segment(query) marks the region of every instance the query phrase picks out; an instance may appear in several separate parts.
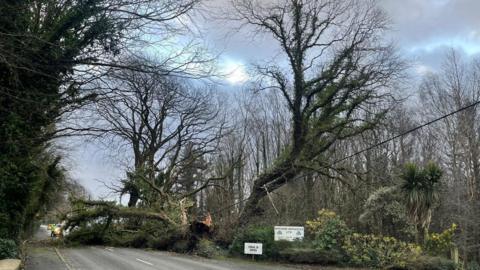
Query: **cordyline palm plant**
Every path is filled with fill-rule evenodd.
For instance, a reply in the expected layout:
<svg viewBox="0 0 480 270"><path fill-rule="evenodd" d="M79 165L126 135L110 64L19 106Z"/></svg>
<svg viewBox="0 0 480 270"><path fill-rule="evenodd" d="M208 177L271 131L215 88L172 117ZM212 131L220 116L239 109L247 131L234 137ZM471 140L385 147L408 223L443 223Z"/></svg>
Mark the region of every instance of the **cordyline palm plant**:
<svg viewBox="0 0 480 270"><path fill-rule="evenodd" d="M405 193L406 205L409 217L415 226L417 231L416 238L417 243L425 241L431 221L432 211L439 199L439 189L442 172L440 168L435 163L429 162L426 167L422 169L414 164L410 163L406 165L401 177L403 181L401 185L401 190Z"/></svg>

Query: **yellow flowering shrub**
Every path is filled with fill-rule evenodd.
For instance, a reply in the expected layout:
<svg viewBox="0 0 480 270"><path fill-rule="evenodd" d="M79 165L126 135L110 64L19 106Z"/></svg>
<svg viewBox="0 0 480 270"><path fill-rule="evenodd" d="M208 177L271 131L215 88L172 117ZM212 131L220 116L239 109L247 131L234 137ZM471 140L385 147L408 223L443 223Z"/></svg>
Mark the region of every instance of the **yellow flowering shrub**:
<svg viewBox="0 0 480 270"><path fill-rule="evenodd" d="M338 218L335 212L327 209L323 209L318 212L318 216L315 220L306 221L306 227L308 231L314 234L323 228L327 222L328 223L330 220Z"/></svg>
<svg viewBox="0 0 480 270"><path fill-rule="evenodd" d="M449 228L440 233L430 233L427 237L425 244L425 248L430 254L437 255L445 255L449 253L450 248L454 246L453 238L455 234L456 228L457 230L457 226L454 222Z"/></svg>
<svg viewBox="0 0 480 270"><path fill-rule="evenodd" d="M372 235L354 233L351 235L346 237L344 242L343 249L347 256L350 264L358 266L383 268L389 266L405 266L409 260L411 260L417 257L421 254L421 249L418 245L402 242L393 237L387 237Z"/></svg>
<svg viewBox="0 0 480 270"><path fill-rule="evenodd" d="M322 250L326 250L341 249L343 242L345 237L351 233L350 229L348 227L343 220L338 217L334 211L323 209L318 212L318 216L316 219L312 220L306 222L306 227L308 231L313 237L313 246L318 249Z"/></svg>
<svg viewBox="0 0 480 270"><path fill-rule="evenodd" d="M418 258L422 252L421 246L404 242L392 237L387 237L368 234L353 233L348 227L343 220L338 217L336 213L330 210L323 209L318 212L318 218L306 222L306 230L313 236L312 243L317 252L339 252L343 257L342 261L348 265L373 268L400 267L405 267L407 263Z"/></svg>

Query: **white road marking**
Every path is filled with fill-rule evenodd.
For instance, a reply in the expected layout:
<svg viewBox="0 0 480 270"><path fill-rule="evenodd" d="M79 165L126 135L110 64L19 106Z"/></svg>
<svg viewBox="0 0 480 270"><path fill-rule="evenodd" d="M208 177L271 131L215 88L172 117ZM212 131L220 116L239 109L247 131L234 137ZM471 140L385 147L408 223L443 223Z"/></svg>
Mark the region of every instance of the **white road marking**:
<svg viewBox="0 0 480 270"><path fill-rule="evenodd" d="M105 247L105 250L112 252L114 251L114 248L112 247Z"/></svg>
<svg viewBox="0 0 480 270"><path fill-rule="evenodd" d="M153 264L147 261L146 261L136 258L136 260L148 265L153 266Z"/></svg>
<svg viewBox="0 0 480 270"><path fill-rule="evenodd" d="M55 248L55 251L58 256L65 265L66 266L68 270L73 270L73 268L69 265L61 254L58 248Z"/></svg>

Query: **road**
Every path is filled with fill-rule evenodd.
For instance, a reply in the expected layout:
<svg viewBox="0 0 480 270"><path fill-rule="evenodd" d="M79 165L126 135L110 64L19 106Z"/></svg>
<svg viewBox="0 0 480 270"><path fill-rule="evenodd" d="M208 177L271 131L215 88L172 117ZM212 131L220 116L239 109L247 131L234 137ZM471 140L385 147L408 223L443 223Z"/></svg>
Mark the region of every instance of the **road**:
<svg viewBox="0 0 480 270"><path fill-rule="evenodd" d="M169 270L225 270L229 269L236 270L248 270L252 269L267 270L290 270L299 268L290 268L277 265L270 265L244 261L209 260L197 257L165 252L153 251L149 251L137 249L105 247L92 247L70 248L56 249L52 247L46 248L34 248L29 251L26 264L26 270L93 270L97 269L102 270L131 270L135 269L142 270L162 269Z"/></svg>
<svg viewBox="0 0 480 270"><path fill-rule="evenodd" d="M26 262L26 270L103 270L150 270L154 269L177 270L225 270L229 269L236 270L248 270L252 269L267 270L290 270L299 268L290 268L277 265L260 264L255 262L245 261L210 260L193 256L184 255L167 252L140 250L141 249L119 248L97 246L95 247L63 248L45 247L33 247L29 249ZM46 238L42 235L49 233L41 228L41 232L37 233L36 238Z"/></svg>

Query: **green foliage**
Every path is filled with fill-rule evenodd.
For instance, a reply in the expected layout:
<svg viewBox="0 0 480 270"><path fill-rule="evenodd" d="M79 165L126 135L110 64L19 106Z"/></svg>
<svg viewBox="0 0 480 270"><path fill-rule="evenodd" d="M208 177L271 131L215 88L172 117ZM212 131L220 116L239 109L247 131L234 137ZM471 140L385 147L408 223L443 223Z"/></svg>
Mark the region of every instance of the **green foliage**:
<svg viewBox="0 0 480 270"><path fill-rule="evenodd" d="M114 25L113 21L100 7L105 1L67 1L61 5L53 0L44 1L0 1L0 31L3 35L0 47L0 87L2 91L0 101L0 237L16 239L23 237L25 232L31 230L33 222L43 210L49 206L49 200L57 182L62 177L55 156L48 153L49 141L56 135L55 125L64 113L93 98L92 94L85 94L78 89L77 84L68 81L79 55L89 55L88 59L96 59L95 55L115 52L119 35L118 24Z"/></svg>
<svg viewBox="0 0 480 270"><path fill-rule="evenodd" d="M314 248L309 248L302 247L298 248L290 248L280 251L280 255L283 260L287 260L288 262L312 264L331 265L341 264L343 262L344 258L343 254L339 251L335 250L321 250Z"/></svg>
<svg viewBox="0 0 480 270"><path fill-rule="evenodd" d="M7 161L3 160L0 154L0 191L0 237L17 239L21 232L32 233L35 219L43 216L46 212L50 210L61 195L61 191L65 185L64 169L59 166L60 158L53 153L39 150L35 155L27 159L20 157L12 158Z"/></svg>
<svg viewBox="0 0 480 270"><path fill-rule="evenodd" d="M344 237L351 233L345 222L338 217L334 211L323 209L318 212L318 216L316 219L306 222L306 226L308 230L313 236L314 239L313 242L314 247L321 250L325 250L340 249L342 245Z"/></svg>
<svg viewBox="0 0 480 270"><path fill-rule="evenodd" d="M195 250L195 254L196 254L203 257L210 258L214 258L224 256L225 254L224 250L222 249L218 246L212 241L207 239L200 239Z"/></svg>
<svg viewBox="0 0 480 270"><path fill-rule="evenodd" d="M371 193L365 203L363 213L359 216L359 221L367 227L370 233L388 235L406 241L414 239L416 231L415 226L410 221L408 217L404 200L398 186L389 186L385 187L382 187Z"/></svg>
<svg viewBox="0 0 480 270"><path fill-rule="evenodd" d="M66 218L66 227L74 230L71 234L66 237L67 241L76 243L87 244L105 244L115 246L142 248L150 248L162 250L172 250L178 252L190 252L195 246L196 242L196 238L189 234L187 225L182 225L182 214L191 203L188 200L184 199L176 202L172 200L161 209L159 205L153 204L157 208L135 207L125 207L114 202L110 201L86 201L80 200L73 202L74 209Z"/></svg>
<svg viewBox="0 0 480 270"><path fill-rule="evenodd" d="M18 255L18 248L15 242L16 241L14 241L10 239L4 239L0 238L0 260L5 259L12 258L16 258Z"/></svg>
<svg viewBox="0 0 480 270"><path fill-rule="evenodd" d="M454 245L453 237L457 228L457 224L452 224L450 228L447 229L440 233L430 233L427 237L424 247L427 252L433 255L444 256L448 254L450 250Z"/></svg>
<svg viewBox="0 0 480 270"><path fill-rule="evenodd" d="M102 235L103 227L99 224L95 224L90 226L77 229L71 232L65 239L69 244L76 245L80 244L89 245L101 245L106 244L105 238L103 233Z"/></svg>
<svg viewBox="0 0 480 270"><path fill-rule="evenodd" d="M65 239L69 244L98 245L104 245L139 248L151 248L161 250L171 250L177 252L187 252L192 250L194 244L188 235L183 234L179 229L171 226L167 226L161 222L155 221L146 222L137 230L126 230L124 225L118 225L106 227L104 223L91 223L74 229Z"/></svg>
<svg viewBox="0 0 480 270"><path fill-rule="evenodd" d="M1 155L1 149L0 152L0 234L0 238L10 238L17 239L24 224L26 207L28 203L28 199L30 192L27 186L37 182L34 171L35 170L30 162L20 161L18 157L14 159L10 159L7 157Z"/></svg>
<svg viewBox="0 0 480 270"><path fill-rule="evenodd" d="M283 241L274 241L274 233L273 226L267 226L263 227L257 226L252 226L254 227L249 227L244 230L236 235L230 248L230 252L235 255L243 255L245 242L263 243L263 254L260 258L270 259L274 259L279 258L279 252L291 246L292 244L291 242Z"/></svg>
<svg viewBox="0 0 480 270"><path fill-rule="evenodd" d="M457 270L458 266L451 260L440 257L435 257L421 256L413 260L408 261L405 266L399 266L394 268L394 269L417 270Z"/></svg>
<svg viewBox="0 0 480 270"><path fill-rule="evenodd" d="M335 212L323 209L319 212L318 217L314 220L305 222L308 230L313 237L312 244L315 250L305 251L305 256L298 255L308 261L314 261L308 257L313 257L317 254L319 262L323 261L327 263L344 262L356 266L379 267L385 267L393 265L405 265L408 259L419 256L422 249L418 246L400 241L393 237L386 237L353 233L341 219L337 216ZM293 252L289 257L293 259Z"/></svg>
<svg viewBox="0 0 480 270"><path fill-rule="evenodd" d="M422 248L418 245L405 242L392 237L387 237L369 234L352 233L345 223L333 211L322 209L318 214L318 218L306 222L307 231L311 236L303 242L274 242L274 236L273 227L250 227L236 235L230 250L232 254L243 254L244 242L258 242L263 243L264 254L263 258L267 259L284 260L288 262L327 265L344 265L373 268L390 269L406 269L443 270L456 269L456 265L450 260L438 257L432 257L422 256ZM430 234L436 239L441 239L430 243L438 248L449 246L456 226L451 228L440 234ZM214 249L207 241L202 248L208 251Z"/></svg>
<svg viewBox="0 0 480 270"><path fill-rule="evenodd" d="M426 237L433 209L439 199L439 190L440 180L442 176L442 171L435 163L428 163L426 167L422 169L418 168L415 164L410 163L405 166L401 176L403 181L401 187L405 195L408 214L413 223L414 223L424 231L418 233L417 238L417 242L419 241L421 233Z"/></svg>
<svg viewBox="0 0 480 270"><path fill-rule="evenodd" d="M480 270L480 264L479 266L478 262L474 261L471 261L466 264L465 270Z"/></svg>
<svg viewBox="0 0 480 270"><path fill-rule="evenodd" d="M424 169L420 169L414 164L411 163L406 165L401 177L403 181L401 188L407 194L407 204L412 214L416 211L420 214L432 208L434 204L438 201L438 187L442 172L440 168L433 163L429 163Z"/></svg>
<svg viewBox="0 0 480 270"><path fill-rule="evenodd" d="M343 247L344 251L348 258L348 262L353 265L359 266L376 267L383 268L394 265L405 266L409 260L419 256L421 252L421 248L413 244L408 244L391 237L386 237L354 233L351 235L346 237Z"/></svg>
<svg viewBox="0 0 480 270"><path fill-rule="evenodd" d="M66 182L65 171L60 165L61 158L50 152L46 152L39 157L39 159L34 163L39 170L37 180L30 190L31 194L26 209L24 226L22 230L29 234L33 234L36 229L34 220L42 217L50 210L54 208L55 204L64 199L62 198L64 189L67 184Z"/></svg>
<svg viewBox="0 0 480 270"><path fill-rule="evenodd" d="M436 189L439 183L442 173L441 169L434 163L430 163L423 169L418 168L415 164L410 163L406 165L401 177L404 181L402 185L402 189L406 192L410 192L412 197L412 202L421 202L425 203L427 207L432 205L432 203L438 199Z"/></svg>
<svg viewBox="0 0 480 270"><path fill-rule="evenodd" d="M185 253L191 251L193 247L193 245L190 239L178 239L180 240L175 241L172 246L171 249L173 251L179 253Z"/></svg>

